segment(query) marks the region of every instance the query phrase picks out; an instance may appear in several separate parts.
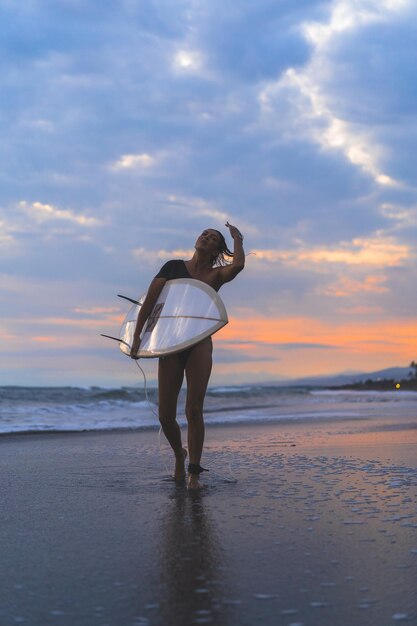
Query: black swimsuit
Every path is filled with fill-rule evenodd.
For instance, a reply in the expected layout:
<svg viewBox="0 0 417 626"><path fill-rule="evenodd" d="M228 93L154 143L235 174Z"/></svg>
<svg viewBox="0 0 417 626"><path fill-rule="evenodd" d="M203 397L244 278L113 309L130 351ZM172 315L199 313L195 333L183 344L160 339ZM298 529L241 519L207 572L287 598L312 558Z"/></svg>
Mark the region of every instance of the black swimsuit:
<svg viewBox="0 0 417 626"><path fill-rule="evenodd" d="M164 264L155 278L165 278L166 280L170 280L182 278L192 278L183 260L171 260Z"/></svg>

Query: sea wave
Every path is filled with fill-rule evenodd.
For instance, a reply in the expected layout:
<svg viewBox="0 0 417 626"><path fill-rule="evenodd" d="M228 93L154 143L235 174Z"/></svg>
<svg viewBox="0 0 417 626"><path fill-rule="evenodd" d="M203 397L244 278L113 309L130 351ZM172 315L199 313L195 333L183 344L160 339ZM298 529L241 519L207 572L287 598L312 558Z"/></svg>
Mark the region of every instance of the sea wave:
<svg viewBox="0 0 417 626"><path fill-rule="evenodd" d="M24 387L0 387L0 433L109 430L122 429L159 428L157 400L157 390L151 387L147 393L140 387L105 388L99 387ZM415 416L417 405L417 392L369 392L296 388L268 385L212 386L208 391L205 404L206 424L235 424L243 422L317 420L368 419L374 416L393 415ZM180 423L184 423L185 390L179 396L178 413Z"/></svg>
<svg viewBox="0 0 417 626"><path fill-rule="evenodd" d="M145 391L141 388L131 387L105 388L93 386L89 387L30 387L6 386L0 388L0 406L11 403L15 404L28 403L52 403L66 405L75 404L79 402L86 404L95 404L102 401L111 402L121 401L129 403L133 403L145 400L146 396ZM156 397L156 389L149 388L148 392L148 396L153 398Z"/></svg>
<svg viewBox="0 0 417 626"><path fill-rule="evenodd" d="M364 390L322 389L315 389L310 391L312 397L315 397L325 401L344 401L361 403L371 402L384 403L388 402L401 403L405 401L417 402L417 391L400 390L390 391Z"/></svg>

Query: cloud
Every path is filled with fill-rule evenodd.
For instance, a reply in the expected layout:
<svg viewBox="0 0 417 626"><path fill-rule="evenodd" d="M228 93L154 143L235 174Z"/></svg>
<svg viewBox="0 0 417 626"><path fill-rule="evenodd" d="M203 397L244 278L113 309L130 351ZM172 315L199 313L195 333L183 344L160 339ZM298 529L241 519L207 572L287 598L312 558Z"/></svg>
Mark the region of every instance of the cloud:
<svg viewBox="0 0 417 626"><path fill-rule="evenodd" d="M33 217L36 221L41 223L50 221L59 220L70 222L83 227L92 227L102 224L98 219L80 214L68 209L60 209L52 205L42 203L37 201L30 203L22 200L19 205L29 216Z"/></svg>
<svg viewBox="0 0 417 626"><path fill-rule="evenodd" d="M166 250L162 249L156 250L149 250L143 247L132 249L132 255L136 258L153 265L157 261L166 261L172 259L185 259L193 257L194 249L180 249Z"/></svg>
<svg viewBox="0 0 417 626"><path fill-rule="evenodd" d="M342 242L338 245L330 248L307 246L291 250L263 250L255 249L253 252L255 259L260 261L279 262L290 265L328 265L339 264L351 266L366 266L389 267L399 266L414 258L414 253L410 246L400 243L392 236L375 236L367 239L358 237L350 242Z"/></svg>
<svg viewBox="0 0 417 626"><path fill-rule="evenodd" d="M300 26L301 32L312 47L312 54L308 63L302 68L289 67L278 80L269 82L259 91L259 98L265 117L269 121L278 114L281 99L285 99L293 105L287 116L293 131L302 136L308 137L326 151L340 151L348 161L373 179L375 183L383 187L394 187L400 184L393 176L384 171L381 164L388 148L379 144L375 132L369 125L343 117L338 111L340 98L334 93L332 84L339 71L343 72L345 68L334 53L341 39L345 39L365 27L375 23L389 23L393 15L397 14L410 5L408 0L387 0L383 2L375 0L363 0L353 3L349 0L335 0L330 6L330 12L327 20L303 22ZM344 94L347 99L350 95Z"/></svg>
<svg viewBox="0 0 417 626"><path fill-rule="evenodd" d="M115 170L144 169L150 168L155 165L156 159L150 155L146 153L142 153L140 154L127 154L120 157L115 163L111 165L111 168Z"/></svg>
<svg viewBox="0 0 417 626"><path fill-rule="evenodd" d="M18 335L10 333L6 331L0 329L0 339L3 341L10 341L14 342L18 339Z"/></svg>
<svg viewBox="0 0 417 626"><path fill-rule="evenodd" d="M386 284L387 278L386 276L366 276L363 280L359 280L346 276L341 276L336 282L329 285L324 288L318 290L319 292L332 297L350 297L355 294L362 293L367 293L380 294L389 292L389 289Z"/></svg>
<svg viewBox="0 0 417 626"><path fill-rule="evenodd" d="M31 337L31 340L36 342L43 343L53 343L58 341L58 338L53 336L33 336L35 337Z"/></svg>
<svg viewBox="0 0 417 626"><path fill-rule="evenodd" d="M184 216L195 220L196 218L207 217L214 222L217 227L226 232L225 226L226 222L235 223L244 234L249 234L253 235L258 233L258 228L252 224L240 218L235 209L233 209L228 213L222 210L206 199L197 197L190 197L171 194L166 197L165 202L168 206L175 208L176 213L182 213Z"/></svg>
<svg viewBox="0 0 417 626"><path fill-rule="evenodd" d="M399 186L398 182L381 170L379 164L382 154L382 148L376 145L369 130L364 128L360 125L339 118L332 110L318 76L322 70L320 63L320 70L314 71L313 62L308 70L302 70L288 69L282 79L262 90L259 97L265 113L273 114L273 101L281 96L281 92L293 92L297 98L296 103L297 118L293 121L297 131L307 135L324 150L332 150L341 151L348 160L373 178L381 186Z"/></svg>
<svg viewBox="0 0 417 626"><path fill-rule="evenodd" d="M311 42L316 50L323 50L331 44L333 39L337 38L344 34L358 29L368 24L375 22L385 21L390 18L390 12L394 12L399 11L409 6L411 0L360 0L354 3L349 0L336 0L331 7L329 20L325 23L313 22L308 22L302 25L302 30L307 40Z"/></svg>
<svg viewBox="0 0 417 626"><path fill-rule="evenodd" d="M88 308L76 307L71 310L75 313L86 315L92 315L94 316L106 314L111 314L120 312L119 307L94 307Z"/></svg>
<svg viewBox="0 0 417 626"><path fill-rule="evenodd" d="M14 228L8 223L4 220L0 220L0 244L2 248L11 245L15 240L12 234Z"/></svg>
<svg viewBox="0 0 417 626"><path fill-rule="evenodd" d="M364 317L365 316L374 316L372 317L379 316L383 313L383 308L375 306L360 306L362 305L357 306L350 306L340 307L338 310L341 314L349 316L355 315Z"/></svg>
<svg viewBox="0 0 417 626"><path fill-rule="evenodd" d="M202 198L194 197L178 196L174 194L169 194L166 199L167 204L174 207L179 211L190 217L206 216L224 224L228 219L228 215L224 212L211 205L208 201Z"/></svg>
<svg viewBox="0 0 417 626"><path fill-rule="evenodd" d="M221 347L216 347L215 354L215 361L221 363L241 363L243 359L246 362L274 362L278 359L275 357L262 354L256 355L244 350L240 351L233 350L229 350Z"/></svg>
<svg viewBox="0 0 417 626"><path fill-rule="evenodd" d="M243 341L235 340L233 341L224 339L222 343L228 346L232 346L240 351L242 350L246 350L248 346L252 347L264 347L277 348L286 350L309 349L332 349L336 346L325 344L310 342L290 342L268 341L263 341L249 340Z"/></svg>
<svg viewBox="0 0 417 626"><path fill-rule="evenodd" d="M380 210L382 215L394 223L392 228L395 230L400 230L411 227L415 227L417 224L417 206L404 206L398 203L385 202L380 205Z"/></svg>

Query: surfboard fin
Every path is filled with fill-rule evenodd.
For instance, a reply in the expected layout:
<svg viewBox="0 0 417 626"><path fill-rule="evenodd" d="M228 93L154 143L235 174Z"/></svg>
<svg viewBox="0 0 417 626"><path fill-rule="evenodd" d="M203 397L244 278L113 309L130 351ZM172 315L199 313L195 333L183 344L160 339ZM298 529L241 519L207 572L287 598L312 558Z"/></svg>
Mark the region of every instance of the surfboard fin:
<svg viewBox="0 0 417 626"><path fill-rule="evenodd" d="M137 305L140 303L138 301L126 296L119 294L117 294L117 296L130 302Z"/></svg>
<svg viewBox="0 0 417 626"><path fill-rule="evenodd" d="M130 348L132 346L125 341L119 338L111 336L104 334L100 334L100 336L111 339L124 344Z"/></svg>

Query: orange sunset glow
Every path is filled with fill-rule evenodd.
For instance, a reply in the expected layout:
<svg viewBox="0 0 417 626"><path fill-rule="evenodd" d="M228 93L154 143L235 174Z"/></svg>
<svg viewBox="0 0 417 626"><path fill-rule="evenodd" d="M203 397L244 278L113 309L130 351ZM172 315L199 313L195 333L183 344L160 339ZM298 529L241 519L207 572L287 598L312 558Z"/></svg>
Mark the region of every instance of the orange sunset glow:
<svg viewBox="0 0 417 626"><path fill-rule="evenodd" d="M242 362L244 362L244 354L248 354L256 361L245 367L240 364L234 366L241 370L268 371L271 376L278 375L291 377L328 374L351 369L369 371L373 369L381 369L388 364L408 365L417 353L417 320L399 321L393 320L362 323L349 322L329 324L322 321L305 317L278 319L270 319L254 317L246 319L232 318L229 325L222 329L215 340L218 347L230 349L242 354ZM266 356L270 356L271 362L262 360ZM227 370L223 364L222 371Z"/></svg>
<svg viewBox="0 0 417 626"><path fill-rule="evenodd" d="M370 350L382 353L393 347L401 349L404 356L417 352L417 320L403 321L394 320L390 321L373 321L357 323L352 322L329 324L321 321L305 317L280 319L269 319L258 317L247 319L232 318L228 326L222 330L222 341L237 341L241 346L248 342L257 344L274 345L292 343L301 345L307 343L324 344L328 347L356 350L362 353Z"/></svg>

